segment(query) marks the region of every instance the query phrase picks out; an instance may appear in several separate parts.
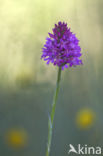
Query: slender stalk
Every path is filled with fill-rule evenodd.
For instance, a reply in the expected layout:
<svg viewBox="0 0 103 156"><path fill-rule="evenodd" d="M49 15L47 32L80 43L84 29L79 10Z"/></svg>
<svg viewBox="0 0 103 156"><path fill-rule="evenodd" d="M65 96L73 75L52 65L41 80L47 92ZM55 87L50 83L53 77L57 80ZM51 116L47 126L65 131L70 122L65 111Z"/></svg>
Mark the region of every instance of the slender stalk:
<svg viewBox="0 0 103 156"><path fill-rule="evenodd" d="M50 151L52 136L52 131L54 118L55 114L56 104L58 96L60 86L61 72L61 67L59 67L58 71L57 80L55 92L53 100L52 108L48 123L48 141L47 145L46 156L49 156L50 155Z"/></svg>

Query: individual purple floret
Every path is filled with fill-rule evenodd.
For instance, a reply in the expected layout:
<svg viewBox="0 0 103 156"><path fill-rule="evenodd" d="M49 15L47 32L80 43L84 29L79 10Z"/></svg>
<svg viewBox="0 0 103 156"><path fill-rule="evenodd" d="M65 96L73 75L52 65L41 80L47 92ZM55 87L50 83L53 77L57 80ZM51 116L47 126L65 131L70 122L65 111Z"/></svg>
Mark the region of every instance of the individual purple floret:
<svg viewBox="0 0 103 156"><path fill-rule="evenodd" d="M57 26L55 23L55 28L53 28L53 34L49 33L49 37L47 37L46 42L42 51L43 52L41 58L43 58L45 62L46 60L48 65L50 62L57 66L62 67L63 70L64 66L66 68L74 66L80 65L82 64L82 60L80 59L81 53L81 49L79 45L79 41L76 36L76 35L71 32L70 29L71 28L68 28L66 23L62 22L58 22Z"/></svg>

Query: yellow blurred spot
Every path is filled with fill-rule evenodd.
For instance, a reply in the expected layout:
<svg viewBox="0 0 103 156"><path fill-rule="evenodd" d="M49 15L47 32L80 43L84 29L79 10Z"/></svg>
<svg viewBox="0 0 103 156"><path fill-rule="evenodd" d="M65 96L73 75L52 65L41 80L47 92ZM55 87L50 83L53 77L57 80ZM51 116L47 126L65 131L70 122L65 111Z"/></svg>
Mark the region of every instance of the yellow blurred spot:
<svg viewBox="0 0 103 156"><path fill-rule="evenodd" d="M6 137L6 143L10 146L14 148L19 148L24 147L27 143L27 135L25 131L23 130L11 129L11 130L7 132Z"/></svg>
<svg viewBox="0 0 103 156"><path fill-rule="evenodd" d="M94 123L95 119L95 115L93 111L88 109L82 109L84 110L80 110L77 114L76 118L76 122L79 128L86 129L91 127Z"/></svg>
<svg viewBox="0 0 103 156"><path fill-rule="evenodd" d="M23 70L25 69L22 70L17 73L15 80L16 78L16 84L20 86L21 87L26 87L32 84L34 76L32 71L31 71L27 69Z"/></svg>

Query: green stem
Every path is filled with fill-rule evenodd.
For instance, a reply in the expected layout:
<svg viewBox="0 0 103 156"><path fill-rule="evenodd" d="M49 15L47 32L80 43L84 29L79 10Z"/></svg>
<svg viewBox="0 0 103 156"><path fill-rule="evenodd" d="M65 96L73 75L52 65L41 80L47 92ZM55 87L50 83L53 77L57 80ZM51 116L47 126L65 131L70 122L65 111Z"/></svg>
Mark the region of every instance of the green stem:
<svg viewBox="0 0 103 156"><path fill-rule="evenodd" d="M52 108L48 123L48 141L47 145L46 156L49 156L50 155L50 151L52 136L52 131L54 118L55 114L56 104L58 96L60 86L61 72L61 67L59 67L58 72L57 80L55 93L54 96L53 101Z"/></svg>

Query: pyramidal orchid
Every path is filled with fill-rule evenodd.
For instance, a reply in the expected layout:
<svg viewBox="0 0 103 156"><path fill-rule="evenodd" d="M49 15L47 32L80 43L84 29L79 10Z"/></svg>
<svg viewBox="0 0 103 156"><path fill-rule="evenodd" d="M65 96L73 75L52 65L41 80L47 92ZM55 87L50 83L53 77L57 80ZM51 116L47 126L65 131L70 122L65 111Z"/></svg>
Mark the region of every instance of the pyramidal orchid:
<svg viewBox="0 0 103 156"><path fill-rule="evenodd" d="M47 64L52 63L53 63L53 65L58 67L58 71L56 87L53 102L51 112L49 117L48 128L48 141L47 145L46 156L49 156L50 154L51 143L52 137L52 132L54 117L55 113L56 103L57 101L60 84L61 75L61 71L65 69L63 68L74 67L75 67L82 64L82 60L80 59L81 55L82 55L80 46L79 45L79 41L74 33L71 32L70 28L68 28L66 23L62 22L57 22L59 23L54 25L56 26L53 29L53 33L48 33L49 35L50 36L46 38L46 42L43 48L42 49L42 54L41 59L45 59L43 60L47 62Z"/></svg>

